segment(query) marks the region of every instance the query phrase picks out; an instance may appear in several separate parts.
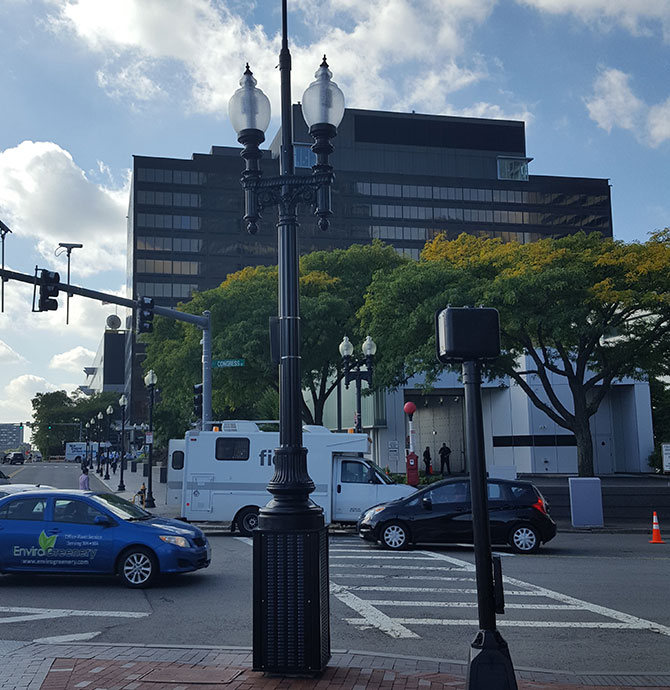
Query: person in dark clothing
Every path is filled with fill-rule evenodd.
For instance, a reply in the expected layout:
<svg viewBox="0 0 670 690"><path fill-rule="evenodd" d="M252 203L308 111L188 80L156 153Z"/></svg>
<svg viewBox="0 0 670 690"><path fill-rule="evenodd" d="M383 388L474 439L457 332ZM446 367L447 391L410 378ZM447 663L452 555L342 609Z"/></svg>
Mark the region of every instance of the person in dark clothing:
<svg viewBox="0 0 670 690"><path fill-rule="evenodd" d="M446 464L447 474L451 474L450 467L450 459L451 449L444 442L438 452L440 458L441 470L441 474L444 475L445 473L445 466Z"/></svg>
<svg viewBox="0 0 670 690"><path fill-rule="evenodd" d="M427 446L423 453L423 460L425 467L425 475L429 477L432 473L430 448Z"/></svg>

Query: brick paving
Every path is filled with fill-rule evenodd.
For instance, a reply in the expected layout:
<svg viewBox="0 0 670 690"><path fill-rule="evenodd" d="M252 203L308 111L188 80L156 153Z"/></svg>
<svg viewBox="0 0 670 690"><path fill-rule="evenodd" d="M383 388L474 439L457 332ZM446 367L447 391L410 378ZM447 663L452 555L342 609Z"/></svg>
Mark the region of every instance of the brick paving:
<svg viewBox="0 0 670 690"><path fill-rule="evenodd" d="M288 690L430 690L465 689L466 665L461 662L356 652L336 652L324 673L315 678L278 677L251 671L251 650L238 648L203 648L113 645L86 643L71 644L5 643L0 642L0 690ZM562 674L516 668L519 690L644 690L651 688L670 690L670 674L640 675Z"/></svg>

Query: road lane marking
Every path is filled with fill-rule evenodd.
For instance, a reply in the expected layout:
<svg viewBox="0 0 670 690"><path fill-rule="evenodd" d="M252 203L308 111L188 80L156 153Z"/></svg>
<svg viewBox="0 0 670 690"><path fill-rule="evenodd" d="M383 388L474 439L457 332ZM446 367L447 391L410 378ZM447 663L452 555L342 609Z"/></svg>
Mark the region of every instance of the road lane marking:
<svg viewBox="0 0 670 690"><path fill-rule="evenodd" d="M526 621L518 620L514 621L501 619L497 621L497 627L551 628L580 628L603 629L615 629L620 630L633 629L638 630L649 629L646 625L634 625L612 622L577 621L572 622L558 621ZM431 619L409 618L393 618L393 622L402 625L458 626L464 626L478 628L479 622L475 619ZM357 628L365 624L365 619L344 619Z"/></svg>
<svg viewBox="0 0 670 690"><path fill-rule="evenodd" d="M82 642L91 640L101 634L101 631L94 632L75 634L38 638L33 640L34 643L53 644L76 642L80 641Z"/></svg>
<svg viewBox="0 0 670 690"><path fill-rule="evenodd" d="M477 602L456 601L452 602L405 601L368 600L364 600L369 604L375 606L395 606L441 608L477 608ZM509 609L546 610L581 611L581 607L565 604L524 604L506 603L504 608Z"/></svg>
<svg viewBox="0 0 670 690"><path fill-rule="evenodd" d="M464 569L448 566L415 566L393 565L384 565L385 570L402 568L403 570L410 571L417 570L422 572L425 571L436 571L443 572L451 570L457 571L461 571ZM372 569L379 571L380 565L369 565L344 563L340 564L336 563L330 563L330 568L338 568L355 569L356 571L364 569Z"/></svg>
<svg viewBox="0 0 670 690"><path fill-rule="evenodd" d="M346 588L331 582L330 587L330 592L340 601L364 617L358 620L355 626L362 630L374 628L395 639L420 638L420 636L402 625L395 619L393 619L365 601L357 597Z"/></svg>
<svg viewBox="0 0 670 690"><path fill-rule="evenodd" d="M472 594L477 594L477 589L469 588L437 588L426 587L422 588L414 587L371 586L363 585L346 585L347 589L354 591L382 591L391 592L430 593L449 593ZM520 590L505 590L505 596L525 596L538 597L547 595L540 592Z"/></svg>
<svg viewBox="0 0 670 690"><path fill-rule="evenodd" d="M66 609L49 609L30 607L4 606L0 606L0 614L9 613L26 614L15 616L4 616L0 615L0 624L13 623L69 617L75 616L84 617L140 618L150 616L150 613L122 611L97 611Z"/></svg>
<svg viewBox="0 0 670 690"><path fill-rule="evenodd" d="M617 627L635 629L644 629L664 635L670 636L670 627L589 602L514 578L504 576L503 581L507 584L529 588L529 590L539 596L543 596L563 603L578 606L582 609L601 616L619 621L619 624L612 624L603 627ZM473 564L440 554L432 554L435 559L445 561L453 565L462 564L465 571L476 571ZM504 625L517 624L512 621L501 620L500 623ZM567 627L569 626L556 624L555 627ZM585 627L592 627L589 623L584 623ZM582 622L572 625L578 626Z"/></svg>

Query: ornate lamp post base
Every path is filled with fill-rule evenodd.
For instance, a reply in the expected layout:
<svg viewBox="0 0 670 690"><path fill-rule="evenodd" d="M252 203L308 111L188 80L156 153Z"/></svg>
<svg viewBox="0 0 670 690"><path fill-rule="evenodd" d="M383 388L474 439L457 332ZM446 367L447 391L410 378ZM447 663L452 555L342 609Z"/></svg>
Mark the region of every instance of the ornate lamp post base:
<svg viewBox="0 0 670 690"><path fill-rule="evenodd" d="M253 540L253 670L286 675L317 675L324 671L330 658L328 555L328 530L324 525L315 529L298 530L288 528L255 530Z"/></svg>

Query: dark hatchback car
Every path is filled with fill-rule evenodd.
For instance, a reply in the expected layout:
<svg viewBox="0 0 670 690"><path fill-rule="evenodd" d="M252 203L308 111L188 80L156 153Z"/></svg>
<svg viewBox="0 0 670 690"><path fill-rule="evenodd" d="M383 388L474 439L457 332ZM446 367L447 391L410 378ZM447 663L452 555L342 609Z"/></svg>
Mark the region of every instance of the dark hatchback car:
<svg viewBox="0 0 670 690"><path fill-rule="evenodd" d="M388 549L399 550L418 543L473 543L473 534L469 478L442 480L400 499L368 509L359 520L357 526L359 536L368 541L379 542ZM498 479L487 479L491 544L509 544L516 553L533 553L556 535L556 525L550 516L547 503L537 488L529 482Z"/></svg>
<svg viewBox="0 0 670 690"><path fill-rule="evenodd" d="M6 454L3 460L3 464L8 463L11 465L18 464L24 464L25 460L25 456L19 452L12 452L7 454Z"/></svg>

